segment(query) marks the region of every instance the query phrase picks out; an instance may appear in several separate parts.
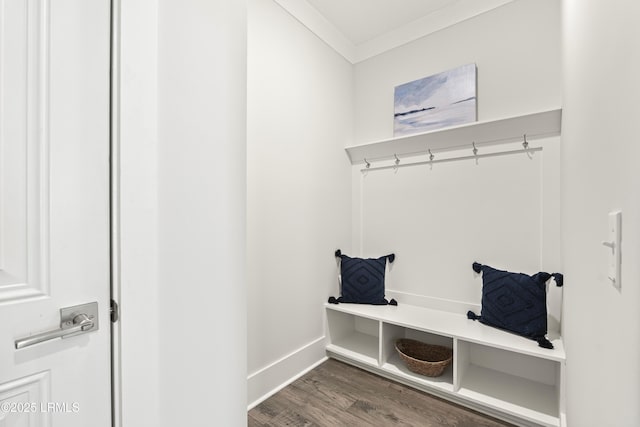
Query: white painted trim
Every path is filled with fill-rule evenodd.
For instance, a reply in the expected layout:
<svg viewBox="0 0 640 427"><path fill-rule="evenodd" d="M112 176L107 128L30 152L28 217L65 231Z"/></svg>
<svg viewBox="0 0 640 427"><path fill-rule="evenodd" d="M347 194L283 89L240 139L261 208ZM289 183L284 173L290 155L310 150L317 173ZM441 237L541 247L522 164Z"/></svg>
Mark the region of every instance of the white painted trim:
<svg viewBox="0 0 640 427"><path fill-rule="evenodd" d="M273 390L250 404L249 405L247 410L249 411L261 403L281 390L301 377L317 367L329 359L326 355L325 357L303 371L289 380L285 382Z"/></svg>
<svg viewBox="0 0 640 427"><path fill-rule="evenodd" d="M354 63L356 56L356 46L351 42L331 23L313 7L304 0L272 0L275 2L328 45L350 62Z"/></svg>
<svg viewBox="0 0 640 427"><path fill-rule="evenodd" d="M435 153L464 149L469 147L469 140L480 146L488 146L521 142L525 133L529 141L560 135L562 124L562 108L484 121L478 121L461 125L416 134L390 138L349 147L345 148L352 164L364 164L365 158L371 163L381 160L393 160L395 156L425 156L427 147Z"/></svg>
<svg viewBox="0 0 640 427"><path fill-rule="evenodd" d="M455 2L450 6L442 8L397 29L391 31L371 40L357 45L352 42L319 12L305 0L273 0L308 29L351 63L355 64L448 27L508 4L516 0L486 0L480 4L475 0L460 0Z"/></svg>
<svg viewBox="0 0 640 427"><path fill-rule="evenodd" d="M51 371L47 370L42 372L37 373L10 381L0 385L0 402L5 402L18 396L26 395L30 401L23 403L28 403L41 402L41 406L44 402L51 402ZM51 427L51 414L46 411L25 411L22 415L21 419L26 419L28 425L35 425L43 427ZM4 411L0 417L0 426L4 427L9 425L12 420L17 421L19 415L14 418L10 415L6 418ZM12 421L11 425L15 425Z"/></svg>
<svg viewBox="0 0 640 427"><path fill-rule="evenodd" d="M14 245L3 240L0 246L0 304L13 304L50 297L50 204L49 199L50 161L49 157L50 141L49 113L50 107L50 9L49 0L39 0L25 6L24 24L26 29L24 48L27 57L19 66L26 77L22 85L25 95L25 106L20 113L19 121L24 133L16 143L24 147L24 156L14 160L11 154L8 161L13 161L21 165L14 172L2 172L0 178L0 192L4 181L13 187L18 186L25 197L23 206L26 220L24 227L18 226L19 231L14 238L9 237L9 242L19 239L20 243L14 250L6 251L5 244ZM4 253L15 251L22 254L16 256L21 260L10 267L5 265ZM10 228L11 222L3 224L6 213L0 215L0 236L4 236L3 227ZM8 206L20 206L20 203L8 199L0 201ZM22 176L18 184L14 183L12 173ZM4 65L0 65L0 79L4 79ZM7 19L3 10L0 14L0 19ZM0 117L5 115L3 107L0 106ZM4 151L4 143L0 140L0 151ZM8 35L4 34L0 38L0 42ZM2 86L10 84L2 80ZM0 139L5 139L4 131ZM17 249L24 244L25 248Z"/></svg>
<svg viewBox="0 0 640 427"><path fill-rule="evenodd" d="M37 279L30 277L27 281L37 280L41 292L48 296L50 292L50 179L50 159L49 155L50 145L50 78L51 27L50 2L45 0L40 0L39 24L38 69L38 91L36 105L38 105L37 120L39 131L37 135L40 152L39 166L38 211L39 227L38 231L39 251L38 255L39 265ZM35 239L29 236L29 244L35 243ZM29 275L31 275L31 267L29 267Z"/></svg>
<svg viewBox="0 0 640 427"><path fill-rule="evenodd" d="M455 2L450 6L439 9L410 23L356 46L356 54L352 62L357 63L434 33L441 30L510 3L515 0L498 0L478 2L474 0L460 0Z"/></svg>
<svg viewBox="0 0 640 427"><path fill-rule="evenodd" d="M120 29L121 23L120 8L121 0L112 0L111 23L111 106L110 128L111 132L110 143L111 158L110 181L110 205L111 225L110 229L111 247L111 299L119 303L121 299L120 258L121 253L120 246L120 153L119 149L120 137ZM111 329L111 374L112 388L111 392L112 404L112 427L122 427L122 375L121 322L110 323Z"/></svg>
<svg viewBox="0 0 640 427"><path fill-rule="evenodd" d="M327 360L325 349L326 345L326 337L322 336L314 341L249 375L247 381L248 411L322 363Z"/></svg>
<svg viewBox="0 0 640 427"><path fill-rule="evenodd" d="M113 9L112 96L112 219L113 223L112 250L113 299L121 306L120 320L113 327L114 427L137 425L159 425L158 348L157 214L157 64L158 4L156 0L128 1L112 0ZM141 351L145 353L145 358L140 358Z"/></svg>

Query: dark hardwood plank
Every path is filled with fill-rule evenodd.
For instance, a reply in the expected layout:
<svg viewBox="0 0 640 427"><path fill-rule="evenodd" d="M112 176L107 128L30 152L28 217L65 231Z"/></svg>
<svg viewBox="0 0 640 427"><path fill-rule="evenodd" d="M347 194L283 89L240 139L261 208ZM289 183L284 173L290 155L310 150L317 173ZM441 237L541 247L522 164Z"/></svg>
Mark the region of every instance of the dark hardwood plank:
<svg viewBox="0 0 640 427"><path fill-rule="evenodd" d="M252 409L248 414L248 427L298 426L303 427L371 426L380 427L392 426L397 427L503 427L512 425L412 388L389 380L361 369L334 359L329 359L291 384Z"/></svg>

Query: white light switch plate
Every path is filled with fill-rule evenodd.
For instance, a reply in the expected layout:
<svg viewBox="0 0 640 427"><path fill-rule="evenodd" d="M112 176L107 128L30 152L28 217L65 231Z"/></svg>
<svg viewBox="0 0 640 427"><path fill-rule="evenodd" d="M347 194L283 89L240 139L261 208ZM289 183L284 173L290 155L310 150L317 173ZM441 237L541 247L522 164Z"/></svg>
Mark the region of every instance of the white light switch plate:
<svg viewBox="0 0 640 427"><path fill-rule="evenodd" d="M608 241L602 243L609 249L608 264L608 277L616 288L621 288L621 212L619 211L609 212L608 219Z"/></svg>

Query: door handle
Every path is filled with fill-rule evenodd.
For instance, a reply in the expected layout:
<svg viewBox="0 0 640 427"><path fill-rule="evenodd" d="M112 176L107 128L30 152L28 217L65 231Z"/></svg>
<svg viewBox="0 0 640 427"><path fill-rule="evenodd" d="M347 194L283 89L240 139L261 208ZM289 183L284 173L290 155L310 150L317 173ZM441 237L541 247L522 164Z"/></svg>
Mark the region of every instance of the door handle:
<svg viewBox="0 0 640 427"><path fill-rule="evenodd" d="M20 349L43 342L59 338L65 338L99 330L98 317L98 306L97 302L62 308L60 310L61 323L58 329L42 332L15 340L15 348Z"/></svg>

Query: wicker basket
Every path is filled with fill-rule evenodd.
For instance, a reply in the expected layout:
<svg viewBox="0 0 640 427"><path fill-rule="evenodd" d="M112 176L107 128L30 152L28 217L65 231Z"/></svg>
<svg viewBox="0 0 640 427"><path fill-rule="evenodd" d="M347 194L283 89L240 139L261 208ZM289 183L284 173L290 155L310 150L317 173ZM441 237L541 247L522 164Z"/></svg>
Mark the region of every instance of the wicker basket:
<svg viewBox="0 0 640 427"><path fill-rule="evenodd" d="M446 367L451 364L453 356L453 350L447 347L429 344L410 339L397 339L395 346L397 351L409 370L415 373L431 377L436 377L441 375Z"/></svg>

